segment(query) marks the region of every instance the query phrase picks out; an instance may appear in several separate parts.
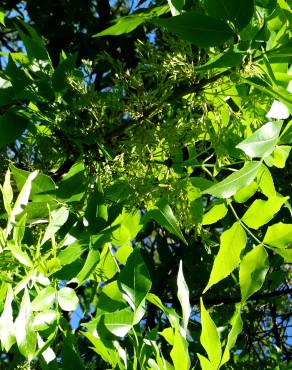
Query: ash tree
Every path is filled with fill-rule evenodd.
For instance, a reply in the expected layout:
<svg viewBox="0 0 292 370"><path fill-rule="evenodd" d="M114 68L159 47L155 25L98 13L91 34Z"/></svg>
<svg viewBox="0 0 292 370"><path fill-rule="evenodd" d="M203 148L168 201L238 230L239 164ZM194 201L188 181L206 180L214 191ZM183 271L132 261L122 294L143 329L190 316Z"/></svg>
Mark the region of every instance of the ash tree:
<svg viewBox="0 0 292 370"><path fill-rule="evenodd" d="M0 367L7 369L81 369L148 370L291 369L291 308L292 214L291 201L292 85L291 0L277 0L219 0L117 1L3 0L0 9L0 188L2 197L0 201Z"/></svg>

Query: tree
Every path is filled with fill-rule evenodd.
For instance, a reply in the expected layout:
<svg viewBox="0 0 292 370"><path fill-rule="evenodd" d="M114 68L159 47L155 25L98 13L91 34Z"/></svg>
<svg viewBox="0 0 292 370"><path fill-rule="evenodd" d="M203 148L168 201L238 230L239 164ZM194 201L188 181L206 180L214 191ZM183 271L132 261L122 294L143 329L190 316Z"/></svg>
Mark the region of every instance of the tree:
<svg viewBox="0 0 292 370"><path fill-rule="evenodd" d="M289 322L291 293L289 281L292 235L290 195L291 173L291 49L291 1L258 1L241 2L204 0L193 2L176 1L127 4L123 2L39 2L3 1L0 15L1 67L0 116L1 177L0 230L1 296L0 319L1 365L8 369L22 368L49 369L187 369L289 369L291 339Z"/></svg>

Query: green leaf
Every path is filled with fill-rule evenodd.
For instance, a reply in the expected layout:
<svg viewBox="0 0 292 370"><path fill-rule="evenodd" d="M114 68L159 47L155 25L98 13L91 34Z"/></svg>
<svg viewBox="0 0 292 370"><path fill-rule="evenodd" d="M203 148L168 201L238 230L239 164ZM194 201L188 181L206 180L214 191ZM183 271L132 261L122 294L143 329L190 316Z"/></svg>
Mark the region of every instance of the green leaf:
<svg viewBox="0 0 292 370"><path fill-rule="evenodd" d="M56 188L54 181L48 176L40 173L38 173L32 184L30 196L30 199L36 202L55 202L55 197L52 195ZM16 183L18 190L21 190L30 174L30 172L19 169L11 163L9 166L10 168Z"/></svg>
<svg viewBox="0 0 292 370"><path fill-rule="evenodd" d="M117 21L117 23L101 32L94 35L94 37L97 37L111 35L117 36L122 34L129 33L134 30L140 25L145 22L145 18L140 16L129 15L121 18Z"/></svg>
<svg viewBox="0 0 292 370"><path fill-rule="evenodd" d="M10 216L11 210L11 206L13 199L13 190L11 184L10 172L9 169L8 169L5 175L5 178L3 186L0 184L0 189L2 193L4 206L8 216Z"/></svg>
<svg viewBox="0 0 292 370"><path fill-rule="evenodd" d="M233 23L238 30L243 29L250 21L253 15L254 11L254 0L246 0L242 2L237 2L233 0L204 0L204 3L207 14L215 18L225 21L229 21Z"/></svg>
<svg viewBox="0 0 292 370"><path fill-rule="evenodd" d="M201 321L202 329L200 339L201 343L207 354L210 362L215 370L217 369L220 363L221 359L222 352L220 340L218 332L215 324L211 318L207 310L205 309L202 298L200 299L201 315Z"/></svg>
<svg viewBox="0 0 292 370"><path fill-rule="evenodd" d="M221 203L214 206L206 213L204 214L202 222L202 225L209 225L215 223L221 219L224 218L228 211L227 207L226 207L225 203Z"/></svg>
<svg viewBox="0 0 292 370"><path fill-rule="evenodd" d="M4 27L5 25L5 21L4 23L5 17L5 12L3 8L0 8L0 22Z"/></svg>
<svg viewBox="0 0 292 370"><path fill-rule="evenodd" d="M171 233L175 235L179 238L187 245L189 245L188 244L181 231L177 220L175 217L171 208L166 202L163 198L156 203L156 208L158 209L153 209L149 210L145 216L143 218L143 222L145 223L150 219L154 219L159 225L163 227Z"/></svg>
<svg viewBox="0 0 292 370"><path fill-rule="evenodd" d="M165 28L170 32L175 34L182 39L202 47L217 46L221 45L228 40L232 38L234 34L230 27L226 23L211 17L191 11L168 19L158 19L153 22L154 24Z"/></svg>
<svg viewBox="0 0 292 370"><path fill-rule="evenodd" d="M245 202L251 197L255 194L258 189L258 185L254 180L252 183L244 187L236 192L234 196L234 200L238 203L243 203Z"/></svg>
<svg viewBox="0 0 292 370"><path fill-rule="evenodd" d="M255 157L266 157L270 155L273 151L278 141L278 140L282 125L282 122L269 122L264 125L259 129L257 130L249 137L235 147L243 150L246 154L252 158Z"/></svg>
<svg viewBox="0 0 292 370"><path fill-rule="evenodd" d="M138 212L128 212L123 209L122 213L115 219L111 226L120 226L115 230L113 231L112 236L112 243L117 246L131 242L136 236L141 229L143 224L140 224L140 217Z"/></svg>
<svg viewBox="0 0 292 370"><path fill-rule="evenodd" d="M34 29L26 23L19 19L18 20L25 29L26 29L27 33L24 33L18 26L17 28L20 36L22 40L28 55L29 59L34 60L34 59L48 61L51 66L51 60L42 40Z"/></svg>
<svg viewBox="0 0 292 370"><path fill-rule="evenodd" d="M107 341L104 339L100 339L88 332L82 332L82 336L83 334L91 343L94 347L90 347L100 356L101 356L104 361L108 363L114 368L115 368L119 360L117 351L112 342L111 341Z"/></svg>
<svg viewBox="0 0 292 370"><path fill-rule="evenodd" d="M121 291L119 289L117 281L115 280L106 285L102 290L101 294L99 296L98 302L96 306L98 309L107 312L113 312L119 310L120 310L125 307L126 304L123 299Z"/></svg>
<svg viewBox="0 0 292 370"><path fill-rule="evenodd" d="M133 310L137 310L139 306L145 298L151 287L151 280L148 271L144 262L141 256L139 248L136 247L128 258L127 262L125 266L121 272L118 277L118 283L122 290L124 294L123 295L125 299L133 309Z"/></svg>
<svg viewBox="0 0 292 370"><path fill-rule="evenodd" d="M156 7L147 12L133 14L119 18L115 24L104 30L92 36L97 37L109 35L115 35L115 36L123 34L128 33L134 30L140 25L153 17L163 15L169 11L169 7L165 5L160 7Z"/></svg>
<svg viewBox="0 0 292 370"><path fill-rule="evenodd" d="M190 368L190 360L188 352L188 343L185 338L181 335L180 330L179 328L176 328L173 343L173 347L170 353L174 366L175 369L185 370L189 370Z"/></svg>
<svg viewBox="0 0 292 370"><path fill-rule="evenodd" d="M75 53L64 60L58 65L53 74L52 79L52 83L55 91L60 92L68 87L69 87L68 80L68 75L74 70L77 60L77 54Z"/></svg>
<svg viewBox="0 0 292 370"><path fill-rule="evenodd" d="M41 244L42 245L47 241L53 237L60 228L64 225L68 218L69 214L68 208L62 207L54 211L50 212L50 219L49 224L46 229L44 235L42 239Z"/></svg>
<svg viewBox="0 0 292 370"><path fill-rule="evenodd" d="M68 173L64 176L59 184L58 190L56 192L56 196L64 202L70 203L72 202L76 202L80 201L83 197L85 192L86 179L85 174L85 169L84 165L82 161L77 161L70 169Z"/></svg>
<svg viewBox="0 0 292 370"><path fill-rule="evenodd" d="M32 360L34 356L36 345L36 334L32 328L32 317L30 303L29 294L26 287L25 288L20 307L19 312L14 324L15 334L16 340L18 347L20 353L29 360Z"/></svg>
<svg viewBox="0 0 292 370"><path fill-rule="evenodd" d="M73 311L77 308L79 301L79 300L75 292L72 288L66 287L62 287L57 293L57 299L58 303L63 310L66 311Z"/></svg>
<svg viewBox="0 0 292 370"><path fill-rule="evenodd" d="M277 196L273 196L266 200L255 200L248 209L242 217L242 221L250 228L257 229L262 226L269 222L280 209L285 202L287 201L288 197Z"/></svg>
<svg viewBox="0 0 292 370"><path fill-rule="evenodd" d="M52 286L48 286L40 291L32 302L31 305L31 310L34 311L42 311L51 307L54 302L55 298L55 290Z"/></svg>
<svg viewBox="0 0 292 370"><path fill-rule="evenodd" d="M235 312L230 322L230 323L232 327L228 335L226 346L224 351L220 365L220 367L224 364L229 361L230 357L230 351L234 346L236 342L238 336L241 332L243 328L243 324L241 319L240 312L241 305L237 303L236 307Z"/></svg>
<svg viewBox="0 0 292 370"><path fill-rule="evenodd" d="M269 167L274 166L278 168L284 168L286 163L286 161L289 156L291 148L291 146L282 145L280 146L276 146L273 152L269 156L265 158L265 162Z"/></svg>
<svg viewBox="0 0 292 370"><path fill-rule="evenodd" d="M10 222L8 226L7 225L8 233L11 231L12 226L16 221L16 217L24 211L24 208L28 203L33 181L36 177L38 173L39 172L35 171L31 173L30 173L18 196L16 200L10 216Z"/></svg>
<svg viewBox="0 0 292 370"><path fill-rule="evenodd" d="M197 354L197 355L199 359L202 370L214 370L214 368L208 359L202 355L198 353Z"/></svg>
<svg viewBox="0 0 292 370"><path fill-rule="evenodd" d="M242 260L240 265L239 278L242 300L244 302L252 295L261 288L264 282L269 266L268 255L264 247L260 244L247 253Z"/></svg>
<svg viewBox="0 0 292 370"><path fill-rule="evenodd" d="M32 267L33 265L33 263L26 252L22 250L20 246L15 243L14 240L9 240L7 244L13 256L23 265L28 267Z"/></svg>
<svg viewBox="0 0 292 370"><path fill-rule="evenodd" d="M195 67L196 72L197 71L203 71L218 68L236 67L237 66L241 63L245 55L245 52L241 51L235 46L234 46L222 53L220 53L209 59L205 64Z"/></svg>
<svg viewBox="0 0 292 370"><path fill-rule="evenodd" d="M104 324L107 330L114 335L120 337L124 337L129 331L132 327L133 317L133 313L130 308L125 308L125 309L103 315L104 320Z"/></svg>
<svg viewBox="0 0 292 370"><path fill-rule="evenodd" d="M81 358L77 350L77 344L75 343L75 339L73 335L67 330L63 335L62 348L61 355L62 359L61 368L63 370L72 370L72 366L79 370L85 370L85 367Z"/></svg>
<svg viewBox="0 0 292 370"><path fill-rule="evenodd" d="M219 198L228 198L232 196L240 189L248 185L253 181L256 176L262 162L251 161L253 162L247 162L244 167L237 171L238 172L233 173L226 178L222 181L211 187L202 192L204 194L210 194Z"/></svg>
<svg viewBox="0 0 292 370"><path fill-rule="evenodd" d="M112 261L112 257L110 252L107 243L109 243L111 239L112 228L108 228L95 235L91 235L90 238L89 247L90 249L83 267L76 277L78 282L79 286L91 275L95 268L101 268L104 279L106 278L106 271L105 271L107 259L107 255L110 255ZM103 247L102 255L100 255L100 251ZM115 269L114 273L117 271Z"/></svg>
<svg viewBox="0 0 292 370"><path fill-rule="evenodd" d="M12 144L16 139L20 138L23 133L26 129L28 125L28 120L25 118L21 116L11 112L7 112L0 116L0 133L1 131L0 140L0 148L2 148L8 145L8 144Z"/></svg>
<svg viewBox="0 0 292 370"><path fill-rule="evenodd" d="M259 186L260 190L263 194L269 198L269 197L273 197L277 195L274 184L272 176L268 168L264 165L262 165L259 170L257 174L257 178L256 179Z"/></svg>
<svg viewBox="0 0 292 370"><path fill-rule="evenodd" d="M243 228L239 222L235 222L230 229L223 232L220 238L220 248L218 253L215 258L214 262L208 283L206 287L203 292L204 293L212 286L228 276L240 263L240 256L242 251L245 247L246 243L246 234Z"/></svg>
<svg viewBox="0 0 292 370"><path fill-rule="evenodd" d="M187 328L189 319L191 312L191 308L189 300L189 292L188 287L184 278L182 265L182 261L180 261L178 274L177 279L177 283L178 289L177 296L181 305L182 309L184 327L185 337L186 337Z"/></svg>
<svg viewBox="0 0 292 370"><path fill-rule="evenodd" d="M280 222L278 223L268 227L267 231L264 238L263 243L267 244L273 247L280 248L285 248L290 247L290 246L292 242L292 224L287 224Z"/></svg>
<svg viewBox="0 0 292 370"><path fill-rule="evenodd" d="M39 331L46 330L55 323L59 315L58 315L57 311L49 310L50 309L45 309L38 312L36 313L32 322L31 325L34 331Z"/></svg>
<svg viewBox="0 0 292 370"><path fill-rule="evenodd" d="M13 290L11 286L12 285L8 285L6 298L3 311L1 316L0 319L0 339L2 347L4 348L6 352L8 352L13 344L14 344L16 340L14 331L13 316L12 303L14 298L13 294Z"/></svg>

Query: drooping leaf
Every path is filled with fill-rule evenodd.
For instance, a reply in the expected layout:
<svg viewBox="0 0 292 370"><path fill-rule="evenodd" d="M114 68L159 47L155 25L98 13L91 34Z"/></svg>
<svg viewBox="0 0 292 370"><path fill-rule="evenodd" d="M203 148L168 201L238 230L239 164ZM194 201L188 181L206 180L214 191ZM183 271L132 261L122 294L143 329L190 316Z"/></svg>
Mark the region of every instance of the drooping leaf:
<svg viewBox="0 0 292 370"><path fill-rule="evenodd" d="M204 356L198 353L197 354L197 355L199 359L202 370L213 370L214 368L209 360Z"/></svg>
<svg viewBox="0 0 292 370"><path fill-rule="evenodd" d="M133 14L119 18L115 24L104 30L92 36L97 37L109 35L115 35L115 36L123 34L128 33L136 29L137 27L153 17L159 16L164 14L169 11L169 7L164 5L165 6L156 7L148 11L140 13Z"/></svg>
<svg viewBox="0 0 292 370"><path fill-rule="evenodd" d="M242 221L250 228L257 229L262 226L269 222L280 209L285 202L287 201L288 197L277 196L273 196L266 200L262 200L258 199L254 201L242 217Z"/></svg>
<svg viewBox="0 0 292 370"><path fill-rule="evenodd" d="M239 278L242 300L244 302L252 295L261 288L264 282L269 266L268 255L264 247L260 244L247 253L242 260L240 265Z"/></svg>
<svg viewBox="0 0 292 370"><path fill-rule="evenodd" d="M173 347L170 353L174 366L175 369L188 370L190 369L190 360L188 352L188 344L186 340L181 334L179 328L176 328L175 331L174 339L173 343Z"/></svg>
<svg viewBox="0 0 292 370"><path fill-rule="evenodd" d="M128 258L127 262L125 266L121 272L118 277L118 283L120 286L124 297L133 309L136 310L145 298L151 287L151 280L148 271L144 262L141 256L139 248L135 248L132 253Z"/></svg>
<svg viewBox="0 0 292 370"><path fill-rule="evenodd" d="M266 157L270 155L273 151L278 141L280 132L282 125L282 121L276 122L269 122L267 123L257 130L249 137L237 145L236 147L243 150L246 154L252 158L257 157Z"/></svg>
<svg viewBox="0 0 292 370"><path fill-rule="evenodd" d="M190 42L201 47L218 46L222 44L233 37L233 32L227 23L211 17L191 11L168 19L158 19L153 21L155 25L166 28L170 32L175 34L182 39Z"/></svg>
<svg viewBox="0 0 292 370"><path fill-rule="evenodd" d="M218 253L215 258L214 262L208 283L206 287L203 292L204 293L213 285L217 283L226 277L237 267L240 262L240 255L246 244L246 234L243 228L239 222L235 222L230 229L224 231L220 238L220 248Z"/></svg>
<svg viewBox="0 0 292 370"><path fill-rule="evenodd" d="M253 162L247 162L244 167L237 171L238 172L233 173L226 178L222 181L203 191L202 194L210 194L215 196L218 198L228 198L232 196L239 190L252 182L256 176L262 162L251 161Z"/></svg>
<svg viewBox="0 0 292 370"><path fill-rule="evenodd" d="M8 226L8 233L11 231L12 225L16 221L16 217L24 211L24 208L28 203L29 198L32 186L32 184L33 180L37 177L38 171L33 171L35 172L30 173L18 196L16 200L10 216L10 223Z"/></svg>
<svg viewBox="0 0 292 370"><path fill-rule="evenodd" d="M27 289L25 288L20 307L19 312L14 324L15 334L16 340L18 347L20 353L31 361L34 356L36 345L36 334L33 329L31 324L32 320L32 316L30 302L29 294Z"/></svg>
<svg viewBox="0 0 292 370"><path fill-rule="evenodd" d="M256 180L259 186L261 192L267 197L273 197L277 195L276 192L273 179L271 174L269 170L266 166L262 164L257 174L257 176Z"/></svg>
<svg viewBox="0 0 292 370"><path fill-rule="evenodd" d="M227 213L228 210L224 202L220 204L217 204L211 208L208 212L204 214L202 222L202 225L209 225L215 223L221 219L224 218Z"/></svg>
<svg viewBox="0 0 292 370"><path fill-rule="evenodd" d="M189 300L189 292L188 287L184 278L182 265L182 261L180 261L179 268L179 270L177 278L177 282L178 290L177 295L181 305L183 317L185 336L187 331L188 322L191 312L191 308Z"/></svg>
<svg viewBox="0 0 292 370"><path fill-rule="evenodd" d="M246 0L243 2L236 2L232 0L204 0L204 4L208 15L221 20L228 21L232 22L238 30L243 29L250 21L253 15L254 9L254 0Z"/></svg>
<svg viewBox="0 0 292 370"><path fill-rule="evenodd" d="M230 323L232 327L228 335L227 341L222 358L220 365L220 367L230 360L230 351L234 346L236 342L238 336L241 332L243 328L243 325L240 314L240 308L241 308L240 304L237 304L236 307L234 314L231 319Z"/></svg>
<svg viewBox="0 0 292 370"><path fill-rule="evenodd" d="M204 306L202 298L200 299L201 317L201 321L202 329L200 339L201 343L205 350L208 356L208 358L214 369L217 369L220 363L222 353L221 344L218 332L215 324L207 311Z"/></svg>
<svg viewBox="0 0 292 370"><path fill-rule="evenodd" d="M66 287L62 287L57 293L57 299L58 303L63 310L66 311L73 311L77 308L79 301L79 300L75 292L72 288Z"/></svg>
<svg viewBox="0 0 292 370"><path fill-rule="evenodd" d="M8 352L13 344L14 344L16 340L15 336L13 320L13 316L12 303L14 298L13 293L13 291L11 285L8 285L6 298L5 301L4 308L1 315L0 320L0 339L2 347L4 348L6 352Z"/></svg>
<svg viewBox="0 0 292 370"><path fill-rule="evenodd" d="M111 233L112 229L106 229L98 234L90 236L89 251L83 267L76 277L79 285L81 285L90 275L94 270L100 261L101 260L100 251L105 244L111 241Z"/></svg>

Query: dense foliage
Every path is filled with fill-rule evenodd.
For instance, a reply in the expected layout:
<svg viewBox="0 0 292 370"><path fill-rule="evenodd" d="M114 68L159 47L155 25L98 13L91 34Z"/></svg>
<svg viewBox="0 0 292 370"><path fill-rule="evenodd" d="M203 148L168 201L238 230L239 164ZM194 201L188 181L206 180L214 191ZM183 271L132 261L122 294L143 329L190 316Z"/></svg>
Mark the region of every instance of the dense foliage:
<svg viewBox="0 0 292 370"><path fill-rule="evenodd" d="M195 0L141 1L137 2L98 0L3 1L0 6L0 62L0 189L3 197L0 201L0 369L151 369L156 370L291 369L291 289L289 285L292 257L291 187L292 99L292 2L288 0Z"/></svg>

